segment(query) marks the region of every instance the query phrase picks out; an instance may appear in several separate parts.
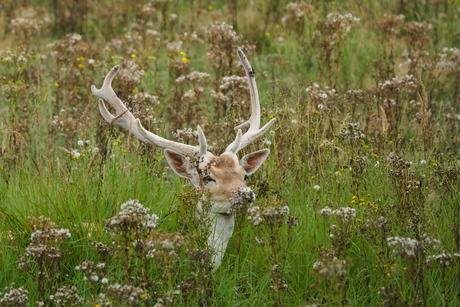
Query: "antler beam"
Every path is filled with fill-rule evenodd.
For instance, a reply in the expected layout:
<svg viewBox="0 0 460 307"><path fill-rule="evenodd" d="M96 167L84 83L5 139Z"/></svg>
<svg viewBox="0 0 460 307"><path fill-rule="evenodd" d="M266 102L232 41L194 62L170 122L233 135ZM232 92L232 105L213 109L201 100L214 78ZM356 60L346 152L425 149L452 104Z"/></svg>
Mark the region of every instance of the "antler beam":
<svg viewBox="0 0 460 307"><path fill-rule="evenodd" d="M102 86L99 90L93 85L90 87L93 94L100 98L99 101L99 109L102 116L108 123L120 126L128 130L129 131L140 140L165 149L169 149L181 154L192 156L196 154L204 155L207 151L207 144L205 136L201 128L198 127L199 146L188 145L165 139L147 130L141 125L140 120L135 118L131 112L127 108L119 97L117 96L112 87L112 81L121 68L117 64L106 76ZM110 113L107 109L104 101L108 102L115 110L115 116Z"/></svg>
<svg viewBox="0 0 460 307"><path fill-rule="evenodd" d="M255 73L243 51L239 48L237 52L242 64L245 70L248 81L249 91L250 89L251 111L251 115L249 120L234 128L239 131L250 126L246 133L241 136L238 132L236 139L227 147L226 151L236 153L250 144L269 130L276 120L275 118L271 120L260 129L260 120L261 114L259 97L255 79Z"/></svg>

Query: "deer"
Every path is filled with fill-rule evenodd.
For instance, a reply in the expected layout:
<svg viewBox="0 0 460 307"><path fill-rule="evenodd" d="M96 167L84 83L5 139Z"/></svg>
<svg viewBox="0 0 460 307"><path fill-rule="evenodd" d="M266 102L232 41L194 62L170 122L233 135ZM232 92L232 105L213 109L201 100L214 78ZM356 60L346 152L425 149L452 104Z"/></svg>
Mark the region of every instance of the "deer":
<svg viewBox="0 0 460 307"><path fill-rule="evenodd" d="M95 85L91 85L91 92L98 97L99 110L104 120L110 124L122 127L141 141L164 149L164 155L168 164L177 175L188 180L192 186L202 188L209 194L210 208L208 214L210 230L207 240L208 247L212 252L211 262L215 271L220 266L230 239L234 230L237 207L244 208L252 204L256 197L254 192L246 185L246 178L258 170L270 153L270 149L262 149L246 155L238 160L237 153L266 133L275 122L275 117L261 128L261 110L258 92L255 79L255 73L243 51L238 48L237 53L241 63L245 70L250 94L250 104L251 114L248 120L235 127L236 136L233 142L229 144L221 155L215 156L209 151L205 135L201 127L197 125L198 147L166 139L145 129L139 119L135 118L112 88L112 81L119 71L121 66L114 66L106 75L101 88L97 89ZM115 112L114 116L108 110L104 102L108 102ZM202 210L201 201L197 206L198 213ZM241 132L246 129L245 134Z"/></svg>

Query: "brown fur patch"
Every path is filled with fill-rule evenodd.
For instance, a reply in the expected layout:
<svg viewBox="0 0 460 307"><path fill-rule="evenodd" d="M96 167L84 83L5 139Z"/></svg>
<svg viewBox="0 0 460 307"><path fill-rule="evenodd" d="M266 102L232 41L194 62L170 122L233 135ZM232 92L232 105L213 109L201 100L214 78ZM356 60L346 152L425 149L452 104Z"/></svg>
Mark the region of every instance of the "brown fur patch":
<svg viewBox="0 0 460 307"><path fill-rule="evenodd" d="M230 155L228 155L224 154L216 158L214 167L221 169L235 169L236 165L235 164L235 158Z"/></svg>

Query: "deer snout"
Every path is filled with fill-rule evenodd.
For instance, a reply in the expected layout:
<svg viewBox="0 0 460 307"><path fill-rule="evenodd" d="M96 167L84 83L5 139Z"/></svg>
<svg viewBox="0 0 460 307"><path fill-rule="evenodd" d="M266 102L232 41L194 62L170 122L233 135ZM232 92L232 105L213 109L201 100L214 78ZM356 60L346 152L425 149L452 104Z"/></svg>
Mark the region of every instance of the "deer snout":
<svg viewBox="0 0 460 307"><path fill-rule="evenodd" d="M254 192L248 187L246 186L242 186L244 187L241 187L233 193L231 199L230 197L231 209L234 212L245 209L255 200L256 196Z"/></svg>
<svg viewBox="0 0 460 307"><path fill-rule="evenodd" d="M248 192L248 196L249 200L248 201L252 203L253 202L254 202L256 198L256 194L251 190Z"/></svg>
<svg viewBox="0 0 460 307"><path fill-rule="evenodd" d="M237 191L233 193L232 197L234 200L234 202L247 203L245 204L251 203L256 199L256 195L255 194L249 187L245 186L241 187L237 190Z"/></svg>
<svg viewBox="0 0 460 307"><path fill-rule="evenodd" d="M255 194L249 187L243 186L233 191L227 201L223 202L215 202L213 206L213 212L224 214L232 214L245 209L257 198Z"/></svg>

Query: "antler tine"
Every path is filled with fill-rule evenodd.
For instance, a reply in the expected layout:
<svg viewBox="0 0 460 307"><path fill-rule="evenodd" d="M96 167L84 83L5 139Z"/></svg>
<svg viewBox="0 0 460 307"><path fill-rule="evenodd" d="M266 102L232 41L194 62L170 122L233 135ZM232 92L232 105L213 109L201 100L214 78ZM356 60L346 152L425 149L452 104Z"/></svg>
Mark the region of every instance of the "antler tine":
<svg viewBox="0 0 460 307"><path fill-rule="evenodd" d="M235 127L236 130L243 129L249 126L249 128L245 134L240 137L239 144L234 152L236 153L247 146L260 136L267 132L269 128L273 125L276 119L270 120L267 124L260 128L260 120L261 114L259 97L255 79L255 73L243 51L240 49L238 49L237 53L246 73L250 93L251 107L251 115L248 121L247 121L242 124ZM235 141L227 147L226 151L231 151L239 139L238 134Z"/></svg>
<svg viewBox="0 0 460 307"><path fill-rule="evenodd" d="M162 148L169 149L181 154L191 156L199 153L201 154L203 148L207 148L206 140L201 130L202 137L199 132L200 147L180 143L165 139L147 130L141 125L140 120L135 118L131 112L127 108L119 97L117 96L112 87L112 81L121 68L117 64L106 76L102 86L99 90L92 84L91 89L92 93L102 99L99 99L99 110L104 119L111 124L121 126L129 131L140 140ZM110 113L107 109L104 101L108 102L115 110L115 116Z"/></svg>
<svg viewBox="0 0 460 307"><path fill-rule="evenodd" d="M135 119L120 99L118 98L111 85L113 80L115 76L120 70L120 66L117 65L111 69L111 70L106 76L103 83L101 89L97 89L94 84L90 87L93 94L100 98L99 101L99 109L104 119L108 122L122 127L126 129L131 130L130 124ZM108 102L115 110L115 111L118 116L113 116L107 109L105 105L104 100ZM122 116L114 122L113 121L124 112L126 114Z"/></svg>
<svg viewBox="0 0 460 307"><path fill-rule="evenodd" d="M204 155L208 153L207 148L207 141L204 133L201 127L198 124L197 129L199 141L200 154L201 156Z"/></svg>
<svg viewBox="0 0 460 307"><path fill-rule="evenodd" d="M231 152L236 154L239 146L240 146L242 134L242 130L240 129L238 129L237 135L234 141L227 147L226 152Z"/></svg>

